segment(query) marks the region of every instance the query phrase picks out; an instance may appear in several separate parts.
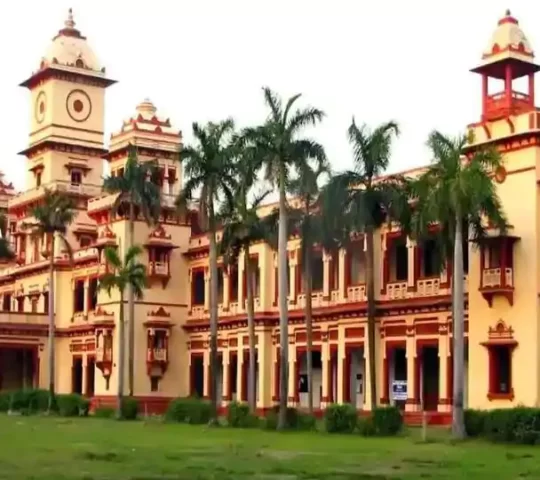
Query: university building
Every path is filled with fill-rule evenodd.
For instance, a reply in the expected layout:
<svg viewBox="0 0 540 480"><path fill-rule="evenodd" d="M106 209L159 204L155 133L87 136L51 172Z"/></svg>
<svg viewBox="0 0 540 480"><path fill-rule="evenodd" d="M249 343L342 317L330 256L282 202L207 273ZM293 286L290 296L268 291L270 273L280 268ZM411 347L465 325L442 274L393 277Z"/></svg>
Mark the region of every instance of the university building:
<svg viewBox="0 0 540 480"><path fill-rule="evenodd" d="M108 161L111 175L122 175L130 144L137 147L141 161L157 159L161 173L162 211L158 226L149 227L142 219L136 222L135 242L143 247L150 287L135 307L135 393L147 411L162 411L172 397L209 394L209 242L194 222L180 223L173 204L182 187L182 170L179 162L182 134L145 99L112 135L107 146L104 141L105 91L113 83L70 15L32 74L21 85L29 90L31 122L28 146L21 152L26 158L26 191L15 193L12 186L0 178L0 208L7 208L9 235L17 260L0 268L0 388L47 387L47 311L49 299L47 241L24 229L32 208L42 200L46 189L65 192L76 201L77 214L67 236L74 251L72 260L59 242L55 242L56 384L59 393L78 392L92 397L95 405L113 403L118 381L118 339L119 296L98 291L99 278L108 269L103 253L107 245L125 251L128 221L112 208L117 196L102 192L103 164ZM540 249L540 110L535 107L534 80L539 67L517 20L508 11L497 26L474 72L479 78L480 119L467 127L475 133L469 153L490 142L504 154L504 167L494 173L495 181L511 226L505 236L494 230L478 248L468 247L465 254L466 328L466 405L477 408L493 408L540 403L540 269L537 262ZM397 230L384 228L376 234L377 368L380 403L399 403L412 418L423 410L432 412L434 421L447 421L451 412L452 378L451 265L439 272L432 242L417 244ZM360 234L347 249L334 256L317 249L313 263L314 367L314 405L319 410L334 402L350 402L360 410L370 410L364 239ZM241 255L237 267L219 267L219 395L222 404L247 398L248 346L244 262ZM250 260L256 272L255 306L257 347L257 406L263 411L278 402L279 356L277 278L277 254L264 242L252 246ZM289 405L306 406L306 336L298 238L291 237L288 246L289 304ZM276 205L261 208L261 216L270 212Z"/></svg>

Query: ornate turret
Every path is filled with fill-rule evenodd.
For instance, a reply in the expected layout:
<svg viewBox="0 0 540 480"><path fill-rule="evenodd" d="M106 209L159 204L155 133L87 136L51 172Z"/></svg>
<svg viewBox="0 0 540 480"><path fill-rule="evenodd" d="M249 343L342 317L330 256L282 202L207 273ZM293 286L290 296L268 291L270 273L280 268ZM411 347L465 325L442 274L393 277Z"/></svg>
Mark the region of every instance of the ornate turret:
<svg viewBox="0 0 540 480"><path fill-rule="evenodd" d="M534 61L534 53L527 38L521 29L516 18L507 10L505 16L500 20L488 46L484 51L481 65L471 70L482 75L482 121L498 119L526 112L534 109L534 75L540 68ZM524 93L513 90L512 85L514 80L528 75L529 82L528 93ZM489 94L489 78L504 80L504 90Z"/></svg>

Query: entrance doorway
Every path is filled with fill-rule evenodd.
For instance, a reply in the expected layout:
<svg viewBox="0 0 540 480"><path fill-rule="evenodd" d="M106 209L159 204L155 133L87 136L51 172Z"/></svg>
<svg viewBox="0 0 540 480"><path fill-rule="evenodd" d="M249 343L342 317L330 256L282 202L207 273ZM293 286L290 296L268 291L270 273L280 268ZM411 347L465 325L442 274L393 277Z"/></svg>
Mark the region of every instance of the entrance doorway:
<svg viewBox="0 0 540 480"><path fill-rule="evenodd" d="M313 393L312 395L314 408L320 408L320 405L322 393L322 360L320 350L312 350L312 373ZM300 407L308 408L308 395L309 391L307 371L307 352L303 352L296 361L299 362L299 378L297 378L298 391L299 395L299 403Z"/></svg>
<svg viewBox="0 0 540 480"><path fill-rule="evenodd" d="M437 411L439 396L439 365L438 346L423 346L421 352L422 369L421 376L421 383L422 401L423 409L427 411Z"/></svg>
<svg viewBox="0 0 540 480"><path fill-rule="evenodd" d="M192 356L191 361L191 373L192 371L191 380L191 395L199 398L203 398L204 394L204 360L202 354L197 356Z"/></svg>
<svg viewBox="0 0 540 480"><path fill-rule="evenodd" d="M83 391L83 361L82 357L74 357L72 367L72 393L74 393L82 395Z"/></svg>
<svg viewBox="0 0 540 480"><path fill-rule="evenodd" d="M86 378L86 396L90 397L94 395L95 389L95 357L87 357Z"/></svg>

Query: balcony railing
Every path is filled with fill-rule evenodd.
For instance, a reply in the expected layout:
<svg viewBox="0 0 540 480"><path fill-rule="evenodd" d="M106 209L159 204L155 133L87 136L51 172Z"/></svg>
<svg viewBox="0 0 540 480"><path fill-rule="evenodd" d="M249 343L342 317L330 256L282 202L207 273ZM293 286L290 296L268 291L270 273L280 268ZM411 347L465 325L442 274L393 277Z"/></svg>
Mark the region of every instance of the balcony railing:
<svg viewBox="0 0 540 480"><path fill-rule="evenodd" d="M393 282L387 284L387 296L389 300L405 299L407 296L407 282Z"/></svg>
<svg viewBox="0 0 540 480"><path fill-rule="evenodd" d="M91 248L87 248L80 250L79 250L73 253L73 260L76 261L80 261L93 258L98 256L98 250L93 247L89 247Z"/></svg>
<svg viewBox="0 0 540 480"><path fill-rule="evenodd" d="M349 286L347 289L347 298L349 301L356 302L361 302L366 301L366 286L364 285L357 285L353 286Z"/></svg>
<svg viewBox="0 0 540 480"><path fill-rule="evenodd" d="M167 362L168 360L167 349L163 348L149 348L147 354L147 360L150 362L154 361L157 362Z"/></svg>
<svg viewBox="0 0 540 480"><path fill-rule="evenodd" d="M323 297L323 292L321 291L315 291L317 292L312 292L312 308L318 308L322 306L324 302ZM305 308L306 302L306 295L302 293L298 295L297 300L297 307L300 308Z"/></svg>
<svg viewBox="0 0 540 480"><path fill-rule="evenodd" d="M195 319L199 319L203 317L205 313L205 309L204 305L193 305L191 309L191 317Z"/></svg>
<svg viewBox="0 0 540 480"><path fill-rule="evenodd" d="M112 360L112 349L101 346L100 347L96 347L96 362L111 362Z"/></svg>
<svg viewBox="0 0 540 480"><path fill-rule="evenodd" d="M169 266L168 262L150 262L150 268L151 274L157 275L168 276L169 274Z"/></svg>
<svg viewBox="0 0 540 480"><path fill-rule="evenodd" d="M507 268L503 269L499 268L491 268L487 269L484 269L482 273L482 288L493 288L505 286L506 287L513 287L513 268ZM504 284L502 283L504 278Z"/></svg>
<svg viewBox="0 0 540 480"><path fill-rule="evenodd" d="M440 278L427 278L425 279L421 279L417 281L417 296L429 296L438 295L440 291Z"/></svg>
<svg viewBox="0 0 540 480"><path fill-rule="evenodd" d="M531 109L531 99L529 95L516 91L511 91L509 99L505 91L491 95L486 98L485 109L485 115L489 118L497 118L509 113L517 113Z"/></svg>

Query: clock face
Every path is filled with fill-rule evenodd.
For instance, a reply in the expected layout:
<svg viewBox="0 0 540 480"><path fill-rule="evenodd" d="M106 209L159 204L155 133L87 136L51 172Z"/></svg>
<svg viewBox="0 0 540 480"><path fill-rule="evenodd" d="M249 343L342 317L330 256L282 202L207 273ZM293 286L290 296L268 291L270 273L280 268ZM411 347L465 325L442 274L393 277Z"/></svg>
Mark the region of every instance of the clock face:
<svg viewBox="0 0 540 480"><path fill-rule="evenodd" d="M74 121L78 122L82 122L86 121L89 117L92 111L92 106L90 98L87 93L81 90L74 90L69 93L67 97L66 104L67 111L69 115Z"/></svg>
<svg viewBox="0 0 540 480"><path fill-rule="evenodd" d="M47 105L47 101L45 92L41 91L38 95L36 99L35 108L35 118L38 124L42 123L45 117L46 109Z"/></svg>

